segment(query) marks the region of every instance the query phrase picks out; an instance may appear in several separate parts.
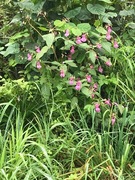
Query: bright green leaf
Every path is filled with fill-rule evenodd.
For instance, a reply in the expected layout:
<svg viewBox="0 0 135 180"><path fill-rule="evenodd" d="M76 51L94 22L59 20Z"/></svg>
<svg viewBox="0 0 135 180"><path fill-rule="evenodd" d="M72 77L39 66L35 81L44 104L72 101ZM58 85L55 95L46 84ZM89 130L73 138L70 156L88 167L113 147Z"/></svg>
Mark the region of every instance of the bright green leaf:
<svg viewBox="0 0 135 180"><path fill-rule="evenodd" d="M63 63L67 64L72 67L77 67L77 65L72 61L74 60L68 60L63 62Z"/></svg>
<svg viewBox="0 0 135 180"><path fill-rule="evenodd" d="M42 36L44 40L45 40L48 47L49 49L51 47L54 41L54 36L55 38L54 33L49 33L51 34L47 34Z"/></svg>
<svg viewBox="0 0 135 180"><path fill-rule="evenodd" d="M80 29L76 28L73 28L71 29L73 34L76 36L80 36L82 33Z"/></svg>
<svg viewBox="0 0 135 180"><path fill-rule="evenodd" d="M89 89L86 87L82 87L81 92L82 90L83 95L84 93L88 98L90 95L90 89Z"/></svg>
<svg viewBox="0 0 135 180"><path fill-rule="evenodd" d="M36 59L40 59L48 50L49 49L48 46L44 46L38 54L37 52Z"/></svg>
<svg viewBox="0 0 135 180"><path fill-rule="evenodd" d="M89 57L92 63L95 64L96 56L96 52L92 50L91 50L87 53L89 53Z"/></svg>
<svg viewBox="0 0 135 180"><path fill-rule="evenodd" d="M65 23L65 21L55 20L54 23L55 26L58 27L62 27Z"/></svg>
<svg viewBox="0 0 135 180"><path fill-rule="evenodd" d="M83 33L87 33L91 28L91 27L89 23L80 23L82 24L78 24L77 26L81 31Z"/></svg>

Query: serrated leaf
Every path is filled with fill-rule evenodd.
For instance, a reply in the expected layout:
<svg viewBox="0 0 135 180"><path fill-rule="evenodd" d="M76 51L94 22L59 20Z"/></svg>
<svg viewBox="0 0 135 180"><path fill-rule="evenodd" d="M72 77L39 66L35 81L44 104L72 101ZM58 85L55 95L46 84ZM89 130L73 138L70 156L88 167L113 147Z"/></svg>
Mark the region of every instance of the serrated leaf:
<svg viewBox="0 0 135 180"><path fill-rule="evenodd" d="M104 6L103 6L99 4L91 5L93 4L89 4L88 3L87 8L92 14L102 15L101 14L105 12L105 10Z"/></svg>
<svg viewBox="0 0 135 180"><path fill-rule="evenodd" d="M63 62L63 63L67 64L72 67L77 67L77 65L72 61L74 60L68 60Z"/></svg>
<svg viewBox="0 0 135 180"><path fill-rule="evenodd" d="M77 25L78 29L80 29L82 33L87 33L91 28L90 24L88 23L82 23Z"/></svg>
<svg viewBox="0 0 135 180"><path fill-rule="evenodd" d="M91 50L87 53L89 53L89 57L92 63L95 64L96 56L96 52L92 50Z"/></svg>
<svg viewBox="0 0 135 180"><path fill-rule="evenodd" d="M50 48L52 45L54 41L54 36L55 38L54 33L50 33L42 36L44 40L45 40L48 47Z"/></svg>
<svg viewBox="0 0 135 180"><path fill-rule="evenodd" d="M64 14L66 18L73 18L80 13L81 7L80 7L73 9L69 11Z"/></svg>
<svg viewBox="0 0 135 180"><path fill-rule="evenodd" d="M80 36L82 33L80 29L76 28L72 28L71 30L74 35L76 36Z"/></svg>
<svg viewBox="0 0 135 180"><path fill-rule="evenodd" d="M111 53L111 43L109 42L103 42L101 43L103 48L108 52Z"/></svg>
<svg viewBox="0 0 135 180"><path fill-rule="evenodd" d="M90 89L89 89L86 87L82 87L81 89L82 93L89 97L90 95Z"/></svg>
<svg viewBox="0 0 135 180"><path fill-rule="evenodd" d="M71 100L71 108L75 108L78 103L78 98L77 97L73 97Z"/></svg>
<svg viewBox="0 0 135 180"><path fill-rule="evenodd" d="M48 50L49 49L48 46L44 46L38 54L37 52L36 59L40 59Z"/></svg>
<svg viewBox="0 0 135 180"><path fill-rule="evenodd" d="M85 49L85 50L90 48L90 46L86 43L82 43L78 45L80 48Z"/></svg>
<svg viewBox="0 0 135 180"><path fill-rule="evenodd" d="M9 55L10 54L16 54L20 52L19 44L18 43L14 43L14 44L9 45L6 50L6 51L2 51L1 53L2 55L2 52L5 52L3 54L5 57Z"/></svg>
<svg viewBox="0 0 135 180"><path fill-rule="evenodd" d="M96 29L99 33L104 34L108 33L107 32L103 27L97 27Z"/></svg>
<svg viewBox="0 0 135 180"><path fill-rule="evenodd" d="M65 23L65 21L55 20L54 23L55 26L58 27L62 27Z"/></svg>

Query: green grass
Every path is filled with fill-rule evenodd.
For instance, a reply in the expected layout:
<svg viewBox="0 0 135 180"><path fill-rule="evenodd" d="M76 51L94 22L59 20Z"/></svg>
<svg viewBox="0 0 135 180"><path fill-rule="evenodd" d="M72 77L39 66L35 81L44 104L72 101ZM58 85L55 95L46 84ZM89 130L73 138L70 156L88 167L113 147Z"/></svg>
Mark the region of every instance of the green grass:
<svg viewBox="0 0 135 180"><path fill-rule="evenodd" d="M64 105L59 106L54 103L43 104L38 108L31 111L31 115L26 109L23 112L11 102L1 104L0 115L1 124L0 145L0 179L11 180L23 180L21 179L30 180L36 179L59 180L88 180L98 180L131 179L135 176L134 167L133 162L134 164L135 153L133 141L134 135L132 131L133 124L131 125L126 122L134 115L129 115L128 110L124 110L122 117L118 119L114 127L110 127L106 132L102 127L100 132L93 129L94 125L90 128L86 117L80 109L76 106L76 111L73 109L67 110ZM93 115L93 124L95 119ZM74 110L75 112L75 118L74 115Z"/></svg>

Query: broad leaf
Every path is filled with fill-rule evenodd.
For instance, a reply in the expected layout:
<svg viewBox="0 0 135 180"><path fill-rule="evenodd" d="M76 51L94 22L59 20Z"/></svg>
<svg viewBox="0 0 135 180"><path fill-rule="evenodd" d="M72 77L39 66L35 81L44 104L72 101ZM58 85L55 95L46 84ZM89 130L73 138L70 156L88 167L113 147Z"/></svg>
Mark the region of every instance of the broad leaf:
<svg viewBox="0 0 135 180"><path fill-rule="evenodd" d="M92 63L95 64L96 56L96 52L92 50L91 50L87 53L89 53L89 57Z"/></svg>
<svg viewBox="0 0 135 180"><path fill-rule="evenodd" d="M63 62L63 63L67 64L72 67L77 67L77 65L72 61L74 60L68 60Z"/></svg>
<svg viewBox="0 0 135 180"><path fill-rule="evenodd" d="M36 59L40 59L48 50L49 49L48 46L44 46L38 54L37 52Z"/></svg>
<svg viewBox="0 0 135 180"><path fill-rule="evenodd" d="M89 4L88 3L87 8L92 14L102 15L101 14L105 12L105 10L104 6L103 6L99 4L91 5L93 4Z"/></svg>
<svg viewBox="0 0 135 180"><path fill-rule="evenodd" d="M82 87L81 92L82 90L82 93L89 97L90 95L90 89L86 88L87 87Z"/></svg>
<svg viewBox="0 0 135 180"><path fill-rule="evenodd" d="M80 13L81 7L77 7L79 8L76 8L67 12L64 14L66 18L73 18Z"/></svg>
<svg viewBox="0 0 135 180"><path fill-rule="evenodd" d="M49 33L51 34L47 34L42 36L44 40L45 40L48 47L49 49L51 47L54 41L54 36L55 38L54 33Z"/></svg>
<svg viewBox="0 0 135 180"><path fill-rule="evenodd" d="M83 33L87 33L91 28L91 27L89 23L80 23L82 24L78 24L77 26L81 31Z"/></svg>

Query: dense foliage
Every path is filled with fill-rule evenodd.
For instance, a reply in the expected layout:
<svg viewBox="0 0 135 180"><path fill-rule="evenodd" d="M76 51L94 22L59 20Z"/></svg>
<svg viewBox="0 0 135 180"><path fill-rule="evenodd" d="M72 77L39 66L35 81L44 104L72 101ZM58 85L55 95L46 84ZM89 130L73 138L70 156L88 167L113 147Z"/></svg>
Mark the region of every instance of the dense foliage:
<svg viewBox="0 0 135 180"><path fill-rule="evenodd" d="M135 164L134 163L135 153L134 149L135 113L135 86L134 82L135 72L135 47L134 43L135 37L134 30L135 32L135 5L133 0L99 0L98 2L94 0L67 0L65 5L65 0L25 0L21 1L9 0L0 2L0 39L0 80L1 84L0 89L0 127L1 131L0 140L1 145L0 170L0 178L11 179L71 179L113 179L131 179L134 175Z"/></svg>

